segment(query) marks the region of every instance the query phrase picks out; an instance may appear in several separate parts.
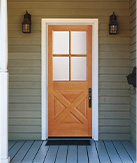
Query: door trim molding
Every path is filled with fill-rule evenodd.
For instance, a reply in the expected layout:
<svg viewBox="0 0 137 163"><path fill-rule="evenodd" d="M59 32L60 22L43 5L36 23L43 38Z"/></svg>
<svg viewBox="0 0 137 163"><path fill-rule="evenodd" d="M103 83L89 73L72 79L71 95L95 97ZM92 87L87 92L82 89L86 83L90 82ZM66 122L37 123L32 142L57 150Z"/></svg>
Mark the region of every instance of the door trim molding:
<svg viewBox="0 0 137 163"><path fill-rule="evenodd" d="M41 22L42 24L41 29L42 27L41 38L41 62L42 66L41 73L41 125L42 123L41 130L42 135L41 138L42 140L46 140L48 137L48 25L92 25L92 137L94 140L98 140L99 135L99 131L98 120L99 122L98 115L98 19L42 19Z"/></svg>

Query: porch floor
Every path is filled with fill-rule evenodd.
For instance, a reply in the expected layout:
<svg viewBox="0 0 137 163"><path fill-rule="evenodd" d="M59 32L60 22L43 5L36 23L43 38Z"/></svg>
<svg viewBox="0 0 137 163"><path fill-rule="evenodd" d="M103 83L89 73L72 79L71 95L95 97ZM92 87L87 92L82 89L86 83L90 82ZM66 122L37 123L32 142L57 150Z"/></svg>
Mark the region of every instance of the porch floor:
<svg viewBox="0 0 137 163"><path fill-rule="evenodd" d="M136 161L136 153L135 149L130 142L131 141L95 141L91 140L91 145L89 146L45 146L46 142L47 141L9 141L9 153L10 159L12 163L21 163L19 162L28 163L44 163L42 162L49 163L135 163Z"/></svg>

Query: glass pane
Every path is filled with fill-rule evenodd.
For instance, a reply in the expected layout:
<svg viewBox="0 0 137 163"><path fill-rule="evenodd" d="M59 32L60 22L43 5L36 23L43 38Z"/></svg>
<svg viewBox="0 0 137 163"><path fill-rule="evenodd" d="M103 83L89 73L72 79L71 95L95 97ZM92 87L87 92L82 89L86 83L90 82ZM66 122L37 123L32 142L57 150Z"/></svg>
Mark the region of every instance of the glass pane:
<svg viewBox="0 0 137 163"><path fill-rule="evenodd" d="M53 54L69 54L69 31L54 31L53 34Z"/></svg>
<svg viewBox="0 0 137 163"><path fill-rule="evenodd" d="M87 80L87 57L71 57L71 80Z"/></svg>
<svg viewBox="0 0 137 163"><path fill-rule="evenodd" d="M71 34L71 54L87 54L87 32L85 31L72 31Z"/></svg>
<svg viewBox="0 0 137 163"><path fill-rule="evenodd" d="M69 80L69 57L53 57L53 80L56 81L64 81Z"/></svg>

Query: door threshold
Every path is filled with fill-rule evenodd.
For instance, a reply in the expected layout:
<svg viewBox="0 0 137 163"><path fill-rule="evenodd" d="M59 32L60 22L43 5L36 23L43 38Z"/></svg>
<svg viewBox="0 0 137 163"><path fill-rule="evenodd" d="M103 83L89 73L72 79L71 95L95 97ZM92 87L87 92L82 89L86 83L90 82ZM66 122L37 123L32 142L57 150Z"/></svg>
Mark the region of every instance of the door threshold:
<svg viewBox="0 0 137 163"><path fill-rule="evenodd" d="M48 140L92 140L92 137L48 137Z"/></svg>

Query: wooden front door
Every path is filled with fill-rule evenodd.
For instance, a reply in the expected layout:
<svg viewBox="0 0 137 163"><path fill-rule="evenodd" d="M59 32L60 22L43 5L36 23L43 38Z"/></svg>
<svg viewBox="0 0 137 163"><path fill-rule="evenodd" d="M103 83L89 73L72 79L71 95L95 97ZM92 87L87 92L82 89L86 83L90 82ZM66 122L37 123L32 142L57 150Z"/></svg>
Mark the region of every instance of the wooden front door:
<svg viewBox="0 0 137 163"><path fill-rule="evenodd" d="M48 137L54 137L61 136L65 137L70 136L68 137L92 136L92 109L89 105L89 87L92 91L92 25L49 25L48 28Z"/></svg>

